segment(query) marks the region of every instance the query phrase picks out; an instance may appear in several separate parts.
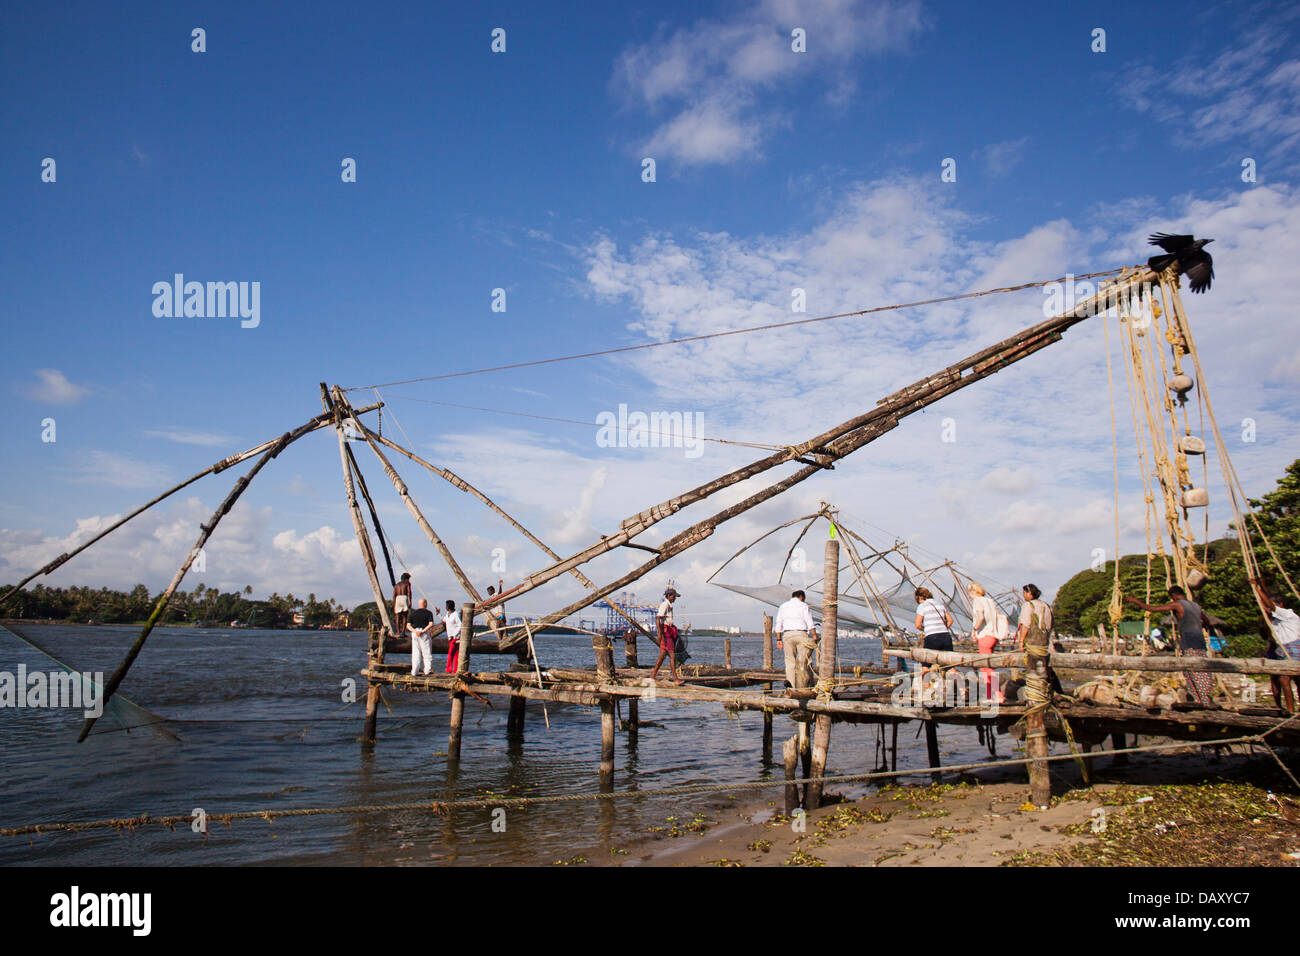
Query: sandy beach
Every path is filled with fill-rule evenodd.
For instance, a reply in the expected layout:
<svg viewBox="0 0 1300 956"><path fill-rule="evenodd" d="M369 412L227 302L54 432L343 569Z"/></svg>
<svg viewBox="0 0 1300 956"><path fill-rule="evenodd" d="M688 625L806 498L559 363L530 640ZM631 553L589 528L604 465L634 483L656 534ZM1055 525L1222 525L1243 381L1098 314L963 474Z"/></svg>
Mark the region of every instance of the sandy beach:
<svg viewBox="0 0 1300 956"><path fill-rule="evenodd" d="M1028 804L1029 784L1014 771L981 772L938 783L893 783L860 800L826 805L809 814L801 827L783 814L778 790L763 803L722 812L716 824L700 835L658 836L631 848L616 864L662 866L850 866L1205 865L1294 866L1300 863L1300 803L1272 793L1286 781L1283 772L1268 754L1233 753L1217 756L1189 750L1115 765L1113 757L1094 761L1091 786L1084 784L1075 765L1058 764L1056 795L1046 811Z"/></svg>

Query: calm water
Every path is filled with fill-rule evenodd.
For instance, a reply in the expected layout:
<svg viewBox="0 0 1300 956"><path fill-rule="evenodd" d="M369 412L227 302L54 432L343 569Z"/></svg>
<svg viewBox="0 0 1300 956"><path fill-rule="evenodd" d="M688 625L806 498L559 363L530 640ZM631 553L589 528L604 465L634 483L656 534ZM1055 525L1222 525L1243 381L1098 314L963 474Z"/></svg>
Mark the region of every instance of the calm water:
<svg viewBox="0 0 1300 956"><path fill-rule="evenodd" d="M342 681L356 677L364 658L365 636L356 633L160 628L153 634L120 691L131 701L166 719L169 735L133 724L149 716L115 707L84 744L75 743L82 713L68 710L0 709L0 759L4 763L0 826L138 815L334 806L447 799L449 782L445 758L450 703L444 694L406 694L386 688L375 752L364 756L359 741L364 703L343 703ZM672 816L688 820L698 812L715 821L725 809L779 799L779 788L754 794L677 797L627 796L616 800L510 809L504 834L493 832L490 811L464 812L449 822L422 810L210 825L206 839L186 828L0 838L0 864L120 865L275 864L549 864L581 855L591 860L609 859L614 849L633 849ZM593 792L598 786L599 709L549 704L550 728L545 727L541 705L530 701L524 742L506 742L506 699L500 698L493 709L469 699L456 798ZM619 791L781 776L761 758L761 713L729 715L719 706L660 701L640 703L641 720L661 725L641 728L636 748L619 732L614 787ZM139 631L128 627L27 626L21 633L76 669L111 673ZM828 773L865 772L877 766L875 728L843 724L834 728ZM540 637L538 653L543 665L588 666L592 658L589 637ZM0 670L52 670L50 660L0 628ZM943 728L939 734L946 764L984 755L974 730ZM924 745L907 726L900 730L900 766L925 766ZM693 663L722 662L722 638L691 638ZM880 660L875 641L842 641L841 662ZM756 667L762 660L759 640L733 638L733 663ZM779 716L774 724L776 758L792 722ZM486 670L494 658L475 658Z"/></svg>

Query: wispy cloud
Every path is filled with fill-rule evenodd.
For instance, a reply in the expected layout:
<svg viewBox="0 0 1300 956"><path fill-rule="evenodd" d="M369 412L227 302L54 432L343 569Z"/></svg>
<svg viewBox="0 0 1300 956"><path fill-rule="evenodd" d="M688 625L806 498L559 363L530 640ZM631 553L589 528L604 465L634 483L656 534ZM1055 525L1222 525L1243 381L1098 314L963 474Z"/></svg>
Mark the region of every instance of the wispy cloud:
<svg viewBox="0 0 1300 956"><path fill-rule="evenodd" d="M165 488L170 471L167 467L158 463L139 460L123 454L100 450L92 450L70 471L73 480L130 489Z"/></svg>
<svg viewBox="0 0 1300 956"><path fill-rule="evenodd" d="M990 144L976 151L976 158L991 178L1001 178L1009 175L1024 158L1025 148L1030 138L1026 136L1015 139L1007 140Z"/></svg>
<svg viewBox="0 0 1300 956"><path fill-rule="evenodd" d="M143 437L162 439L181 444L211 447L225 447L234 444L234 439L227 435L219 433L197 431L178 426L165 426L160 428L142 430Z"/></svg>
<svg viewBox="0 0 1300 956"><path fill-rule="evenodd" d="M1199 54L1189 54L1170 64L1144 64L1126 72L1119 91L1131 107L1173 126L1185 144L1232 143L1250 150L1263 150L1268 155L1292 159L1300 138L1300 57L1294 56L1294 24L1300 16L1300 9L1270 9L1267 23L1250 27L1237 41L1211 59Z"/></svg>
<svg viewBox="0 0 1300 956"><path fill-rule="evenodd" d="M849 72L855 58L902 48L924 28L919 0L758 0L726 19L700 21L671 33L664 29L653 41L624 50L617 63L612 84L625 100L656 116L657 126L639 145L644 154L691 164L717 164L737 162L756 155L769 134L789 121L782 111L774 91L813 76L827 82L829 101L840 106L852 96L854 85ZM791 33L796 27L806 31L806 53L793 52Z"/></svg>
<svg viewBox="0 0 1300 956"><path fill-rule="evenodd" d="M23 383L18 386L18 390L29 398L49 404L64 405L74 405L89 393L89 388L74 384L59 370L46 368L36 370L34 382Z"/></svg>

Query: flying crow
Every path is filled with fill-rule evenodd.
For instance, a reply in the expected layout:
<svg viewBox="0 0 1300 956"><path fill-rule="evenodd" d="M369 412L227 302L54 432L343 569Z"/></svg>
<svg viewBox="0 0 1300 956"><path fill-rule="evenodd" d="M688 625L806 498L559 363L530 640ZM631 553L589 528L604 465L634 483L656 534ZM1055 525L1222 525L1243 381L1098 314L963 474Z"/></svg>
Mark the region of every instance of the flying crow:
<svg viewBox="0 0 1300 956"><path fill-rule="evenodd" d="M1148 267L1160 273L1176 262L1180 274L1187 276L1192 293L1200 293L1209 289L1214 276L1212 258L1203 248L1214 239L1197 239L1192 235L1175 235L1163 233L1155 233L1149 237L1149 243L1160 247L1168 254L1153 256L1148 261Z"/></svg>

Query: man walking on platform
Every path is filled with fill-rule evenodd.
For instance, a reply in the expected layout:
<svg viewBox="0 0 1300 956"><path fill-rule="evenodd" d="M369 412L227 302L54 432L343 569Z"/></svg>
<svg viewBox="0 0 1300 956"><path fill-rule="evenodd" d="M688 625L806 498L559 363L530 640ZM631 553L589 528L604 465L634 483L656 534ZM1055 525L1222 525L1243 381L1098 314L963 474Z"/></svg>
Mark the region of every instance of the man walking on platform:
<svg viewBox="0 0 1300 956"><path fill-rule="evenodd" d="M796 589L789 600L780 605L773 627L778 635L777 647L784 650L786 680L789 687L806 688L813 683L812 655L818 645L818 638L811 611L805 601L805 591Z"/></svg>

